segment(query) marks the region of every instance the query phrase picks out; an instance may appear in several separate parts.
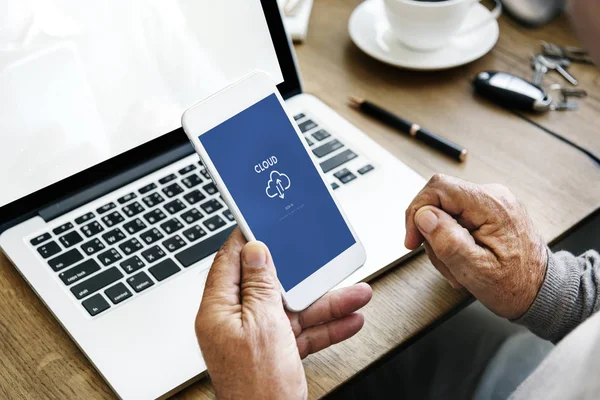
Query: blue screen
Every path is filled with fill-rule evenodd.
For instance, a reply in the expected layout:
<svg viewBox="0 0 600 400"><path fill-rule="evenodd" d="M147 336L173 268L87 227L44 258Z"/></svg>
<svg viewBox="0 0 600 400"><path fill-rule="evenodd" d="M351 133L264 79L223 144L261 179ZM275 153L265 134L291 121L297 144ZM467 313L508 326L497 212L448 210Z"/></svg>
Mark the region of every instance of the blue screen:
<svg viewBox="0 0 600 400"><path fill-rule="evenodd" d="M255 237L269 246L282 285L287 292L353 245L355 241L351 233L312 161L276 96L272 94L199 137L201 141Z"/></svg>

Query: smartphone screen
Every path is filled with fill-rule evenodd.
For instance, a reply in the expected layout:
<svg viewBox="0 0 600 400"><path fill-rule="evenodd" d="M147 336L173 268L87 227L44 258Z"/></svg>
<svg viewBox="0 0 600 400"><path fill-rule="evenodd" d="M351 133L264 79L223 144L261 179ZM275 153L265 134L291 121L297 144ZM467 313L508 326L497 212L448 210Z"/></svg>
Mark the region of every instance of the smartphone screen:
<svg viewBox="0 0 600 400"><path fill-rule="evenodd" d="M200 136L199 140L205 149L255 237L269 246L283 290L289 291L301 282L356 243L353 236L303 145L276 95L272 94Z"/></svg>

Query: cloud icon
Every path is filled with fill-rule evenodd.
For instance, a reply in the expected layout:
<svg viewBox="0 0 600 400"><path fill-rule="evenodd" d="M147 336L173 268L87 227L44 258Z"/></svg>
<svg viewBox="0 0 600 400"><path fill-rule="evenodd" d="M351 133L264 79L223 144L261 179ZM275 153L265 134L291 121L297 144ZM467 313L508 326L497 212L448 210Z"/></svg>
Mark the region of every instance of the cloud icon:
<svg viewBox="0 0 600 400"><path fill-rule="evenodd" d="M285 195L285 191L289 189L291 185L291 182L288 176L277 171L272 171L266 188L266 193L269 198L280 197L278 198L284 199Z"/></svg>

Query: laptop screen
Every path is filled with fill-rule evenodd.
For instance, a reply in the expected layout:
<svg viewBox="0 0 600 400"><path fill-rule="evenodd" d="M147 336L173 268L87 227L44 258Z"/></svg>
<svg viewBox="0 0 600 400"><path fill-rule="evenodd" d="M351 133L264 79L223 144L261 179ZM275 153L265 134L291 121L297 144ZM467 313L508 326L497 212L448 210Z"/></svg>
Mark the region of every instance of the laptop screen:
<svg viewBox="0 0 600 400"><path fill-rule="evenodd" d="M1 0L3 12L0 16L0 146L0 207L179 128L181 115L187 107L256 69L267 71L278 84L283 78L260 0L105 0L97 2L74 0L35 1L31 0Z"/></svg>

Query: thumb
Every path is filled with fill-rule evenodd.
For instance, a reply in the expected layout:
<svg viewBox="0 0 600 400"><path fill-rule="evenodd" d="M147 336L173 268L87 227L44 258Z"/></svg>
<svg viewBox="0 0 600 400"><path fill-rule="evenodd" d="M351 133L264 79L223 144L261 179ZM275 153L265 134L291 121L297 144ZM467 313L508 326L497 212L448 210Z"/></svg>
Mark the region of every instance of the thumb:
<svg viewBox="0 0 600 400"><path fill-rule="evenodd" d="M425 206L418 210L415 215L415 222L419 230L439 260L444 263L453 274L458 277L465 274L456 274L462 269L467 268L486 255L485 249L478 246L468 230L463 227L452 217L442 210L432 206Z"/></svg>
<svg viewBox="0 0 600 400"><path fill-rule="evenodd" d="M262 242L253 241L246 244L242 250L241 286L242 306L247 307L257 304L263 306L268 306L275 305L280 308L282 304L281 291L275 268L268 249Z"/></svg>

